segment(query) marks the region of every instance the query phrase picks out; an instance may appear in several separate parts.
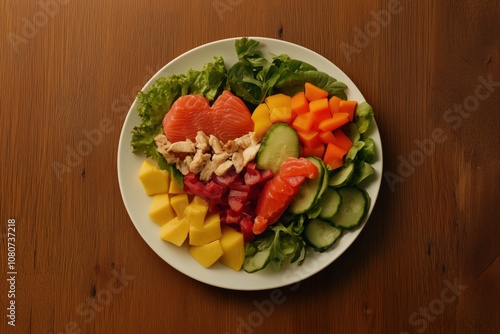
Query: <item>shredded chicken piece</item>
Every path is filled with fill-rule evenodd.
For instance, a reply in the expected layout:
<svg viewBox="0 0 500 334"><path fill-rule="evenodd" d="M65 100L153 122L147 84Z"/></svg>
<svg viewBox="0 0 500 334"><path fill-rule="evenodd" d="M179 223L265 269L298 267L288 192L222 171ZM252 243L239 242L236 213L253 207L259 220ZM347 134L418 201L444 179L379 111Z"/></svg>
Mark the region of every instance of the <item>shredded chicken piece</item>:
<svg viewBox="0 0 500 334"><path fill-rule="evenodd" d="M249 147L244 150L242 156L243 154L243 165L245 166L251 161L255 158L259 150L260 146L260 144L258 144Z"/></svg>
<svg viewBox="0 0 500 334"><path fill-rule="evenodd" d="M224 144L218 138L213 135L208 136L202 131L198 131L194 144L190 139L173 143L169 142L167 137L163 134L158 135L154 139L158 148L157 150L165 159L170 164L175 164L177 168L184 175L190 172L200 175L200 180L205 181L209 181L213 173L219 176L225 174L233 165L237 173L240 173L246 165L256 157L260 146L258 138L254 132L250 132L242 137L231 140Z"/></svg>
<svg viewBox="0 0 500 334"><path fill-rule="evenodd" d="M233 166L233 162L231 160L227 160L221 164L215 169L214 173L219 176L223 175Z"/></svg>
<svg viewBox="0 0 500 334"><path fill-rule="evenodd" d="M196 153L193 157L191 162L188 164L189 166L190 171L196 174L200 173L203 169L208 161L210 160L211 156L209 153L205 153L200 149L198 149Z"/></svg>
<svg viewBox="0 0 500 334"><path fill-rule="evenodd" d="M196 136L195 138L196 144L196 148L204 152L208 151L210 147L209 141L209 137L202 131L198 131Z"/></svg>
<svg viewBox="0 0 500 334"><path fill-rule="evenodd" d="M225 152L232 153L238 151L239 147L237 143L233 140L229 140L224 146L223 148Z"/></svg>
<svg viewBox="0 0 500 334"><path fill-rule="evenodd" d="M186 164L188 167L190 163L191 164L193 160L193 157L189 155L186 155L186 156L183 161L185 165Z"/></svg>
<svg viewBox="0 0 500 334"><path fill-rule="evenodd" d="M237 173L240 173L243 169L245 165L244 166L243 150L239 150L239 151L233 153L232 157L232 161L234 166Z"/></svg>
<svg viewBox="0 0 500 334"><path fill-rule="evenodd" d="M167 138L164 134L158 134L154 139L155 142L157 146L157 150L165 159L167 163L172 164L176 162L178 158L174 156L169 153L168 154L168 150L171 145Z"/></svg>
<svg viewBox="0 0 500 334"><path fill-rule="evenodd" d="M226 152L220 152L222 153L214 154L212 157L212 161L217 162L215 163L220 164L228 160L231 156L231 154Z"/></svg>
<svg viewBox="0 0 500 334"><path fill-rule="evenodd" d="M213 150L215 154L218 154L223 152L222 146L223 146L218 138L217 139L214 135L210 135L209 139L209 143Z"/></svg>
<svg viewBox="0 0 500 334"><path fill-rule="evenodd" d="M169 147L171 144L168 140L166 136L163 134L158 134L154 139L155 142L157 147L158 147L157 151L161 154L167 153L167 151Z"/></svg>
<svg viewBox="0 0 500 334"><path fill-rule="evenodd" d="M184 175L188 174L189 172L189 167L184 160L177 159L176 164L177 169Z"/></svg>
<svg viewBox="0 0 500 334"><path fill-rule="evenodd" d="M258 144L258 142L256 136L255 137L254 132L249 132L249 133L243 136L236 139L235 140L236 144L241 148L245 149L251 146Z"/></svg>
<svg viewBox="0 0 500 334"><path fill-rule="evenodd" d="M176 142L171 144L168 149L167 152L171 154L174 153L174 154L181 153L194 153L196 152L196 148L193 142L189 139L185 140L187 141L182 141Z"/></svg>
<svg viewBox="0 0 500 334"><path fill-rule="evenodd" d="M213 173L218 166L218 164L210 160L205 164L205 166L201 172L200 175L200 180L205 181L211 180L210 179Z"/></svg>

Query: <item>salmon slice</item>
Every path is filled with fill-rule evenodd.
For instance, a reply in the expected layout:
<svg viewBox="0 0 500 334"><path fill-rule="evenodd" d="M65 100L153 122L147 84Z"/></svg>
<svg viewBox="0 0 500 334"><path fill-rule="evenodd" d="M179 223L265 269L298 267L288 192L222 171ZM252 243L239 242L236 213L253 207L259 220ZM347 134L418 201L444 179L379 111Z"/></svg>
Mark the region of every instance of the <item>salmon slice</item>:
<svg viewBox="0 0 500 334"><path fill-rule="evenodd" d="M304 158L295 158L291 157L286 159L280 167L279 172L270 179L265 185L257 203L256 212L256 216L254 220L253 231L255 235L261 234L266 230L268 226L274 224L286 210L295 195L298 193L300 185L304 182L306 178L315 178L318 173L318 168L311 162Z"/></svg>
<svg viewBox="0 0 500 334"><path fill-rule="evenodd" d="M254 130L254 124L251 118L251 114L248 108L240 98L232 94L230 91L226 90L218 98L214 103L212 107L213 131L215 136L223 142L237 138L247 134Z"/></svg>
<svg viewBox="0 0 500 334"><path fill-rule="evenodd" d="M223 142L225 142L242 136L253 130L254 126L249 109L246 106L241 99L226 90L217 99L211 108L208 100L201 95L192 94L183 96L176 100L172 106L171 110L165 116L162 123L165 135L170 142L183 141L187 139L194 141L198 131L202 131L207 135L213 135Z"/></svg>
<svg viewBox="0 0 500 334"><path fill-rule="evenodd" d="M188 95L182 96L176 100L169 111L164 118L162 123L165 135L170 142L184 141L189 138L194 142L198 129L200 129L204 121L203 116L205 114L210 110L209 101L204 96L192 94L193 95Z"/></svg>

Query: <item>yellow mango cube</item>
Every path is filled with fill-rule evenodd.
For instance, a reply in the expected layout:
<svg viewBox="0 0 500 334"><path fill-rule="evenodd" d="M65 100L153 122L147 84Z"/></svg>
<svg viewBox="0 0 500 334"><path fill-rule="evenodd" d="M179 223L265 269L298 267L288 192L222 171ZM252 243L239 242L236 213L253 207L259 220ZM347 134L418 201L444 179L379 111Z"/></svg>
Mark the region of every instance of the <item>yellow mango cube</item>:
<svg viewBox="0 0 500 334"><path fill-rule="evenodd" d="M282 122L287 122L291 121L292 116L292 112L291 105L287 105L287 106L276 107L272 109L271 110L270 115L270 119L271 123Z"/></svg>
<svg viewBox="0 0 500 334"><path fill-rule="evenodd" d="M160 230L160 237L164 240L173 244L180 247L184 242L187 238L189 231L189 223L187 222L187 218L180 219L176 217L171 220L162 226Z"/></svg>
<svg viewBox="0 0 500 334"><path fill-rule="evenodd" d="M185 209L184 211L188 220L189 224L197 229L202 229L204 224L205 218L208 210L208 206L204 205L202 205L191 202Z"/></svg>
<svg viewBox="0 0 500 334"><path fill-rule="evenodd" d="M219 240L216 240L201 246L189 246L189 252L194 259L206 268L208 268L214 264L223 254L223 251Z"/></svg>
<svg viewBox="0 0 500 334"><path fill-rule="evenodd" d="M165 193L166 194L158 194L152 196L152 203L150 207L149 213L149 217L156 223L161 226L165 224L176 216L174 211L171 205L169 195Z"/></svg>
<svg viewBox="0 0 500 334"><path fill-rule="evenodd" d="M265 98L265 102L269 109L270 110L277 107L290 106L291 104L291 97L287 95L279 93L280 94L275 94L267 97Z"/></svg>
<svg viewBox="0 0 500 334"><path fill-rule="evenodd" d="M268 106L264 103L260 103L255 109L251 116L251 117L254 122L264 118L264 119L269 118L270 110Z"/></svg>
<svg viewBox="0 0 500 334"><path fill-rule="evenodd" d="M263 138L267 130L270 128L271 124L270 115L270 111L268 107L265 103L261 103L253 112L251 117L254 123L254 132L259 139Z"/></svg>
<svg viewBox="0 0 500 334"><path fill-rule="evenodd" d="M160 169L149 161L145 160L143 163L139 172L139 178L145 190L147 195L153 195L163 193L167 193L169 189L170 183L170 174L166 171Z"/></svg>
<svg viewBox="0 0 500 334"><path fill-rule="evenodd" d="M199 246L207 244L211 242L220 238L221 234L220 217L218 213L214 213L207 216L201 230L191 225L189 231L189 244L195 246Z"/></svg>
<svg viewBox="0 0 500 334"><path fill-rule="evenodd" d="M220 262L225 265L236 271L240 270L243 264L244 260L244 241L243 234L230 227L224 224L221 229L222 235L220 239L221 246L223 250L223 254L220 259Z"/></svg>
<svg viewBox="0 0 500 334"><path fill-rule="evenodd" d="M171 205L174 210L176 214L179 218L184 218L185 216L185 210L189 203L188 195L184 193L185 194L180 194L172 196L170 199Z"/></svg>
<svg viewBox="0 0 500 334"><path fill-rule="evenodd" d="M208 209L208 202L202 198L196 195L195 195L192 200L191 203L196 204L203 205L207 207Z"/></svg>
<svg viewBox="0 0 500 334"><path fill-rule="evenodd" d="M170 182L169 187L168 193L173 194L181 194L185 193L184 189L181 186L175 179L175 178L172 177Z"/></svg>

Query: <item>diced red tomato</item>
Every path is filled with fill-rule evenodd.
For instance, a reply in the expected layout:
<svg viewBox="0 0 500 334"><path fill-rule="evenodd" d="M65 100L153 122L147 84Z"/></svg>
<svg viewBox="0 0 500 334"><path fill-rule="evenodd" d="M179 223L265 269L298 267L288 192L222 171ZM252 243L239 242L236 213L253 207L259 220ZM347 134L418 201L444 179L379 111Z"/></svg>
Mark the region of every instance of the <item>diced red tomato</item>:
<svg viewBox="0 0 500 334"><path fill-rule="evenodd" d="M245 183L236 181L236 182L232 183L234 184L229 185L229 189L231 190L235 190L243 192L249 192L251 188L251 186L246 184Z"/></svg>
<svg viewBox="0 0 500 334"><path fill-rule="evenodd" d="M239 223L240 229L243 235L244 241L251 241L254 239L253 226L254 225L252 219L248 217L244 217Z"/></svg>
<svg viewBox="0 0 500 334"><path fill-rule="evenodd" d="M254 236L253 229L256 206L264 185L273 177L273 172L266 170L259 170L255 163L249 163L243 171L238 174L232 169L223 175L219 176L214 175L209 182L202 182L197 175L190 173L184 176L184 188L187 193L199 196L209 202L209 212L219 212L222 223L229 224L242 232L246 241L252 240ZM275 191L285 191L282 184L283 189Z"/></svg>
<svg viewBox="0 0 500 334"><path fill-rule="evenodd" d="M246 171L244 175L244 181L246 185L254 185L258 183L262 180L262 176L260 171L256 169L256 164L254 163L249 163L246 167Z"/></svg>
<svg viewBox="0 0 500 334"><path fill-rule="evenodd" d="M230 189L228 197L228 201L229 207L233 210L237 212L241 212L245 203L247 200L248 196L248 192L244 191Z"/></svg>
<svg viewBox="0 0 500 334"><path fill-rule="evenodd" d="M239 178L239 174L235 172L235 171L231 169L226 173L224 175L218 176L214 174L213 175L212 179L217 183L222 186L228 187L232 184Z"/></svg>
<svg viewBox="0 0 500 334"><path fill-rule="evenodd" d="M205 186L199 180L198 176L192 173L188 173L184 178L184 189L189 192L195 194L204 194L204 192Z"/></svg>
<svg viewBox="0 0 500 334"><path fill-rule="evenodd" d="M241 214L231 209L227 209L229 210L224 210L222 211L224 215L225 219L224 223L225 222L227 224L234 223L238 223L241 219Z"/></svg>
<svg viewBox="0 0 500 334"><path fill-rule="evenodd" d="M273 172L270 170L263 170L261 171L260 171L262 178L261 182L264 182L272 178L273 176Z"/></svg>

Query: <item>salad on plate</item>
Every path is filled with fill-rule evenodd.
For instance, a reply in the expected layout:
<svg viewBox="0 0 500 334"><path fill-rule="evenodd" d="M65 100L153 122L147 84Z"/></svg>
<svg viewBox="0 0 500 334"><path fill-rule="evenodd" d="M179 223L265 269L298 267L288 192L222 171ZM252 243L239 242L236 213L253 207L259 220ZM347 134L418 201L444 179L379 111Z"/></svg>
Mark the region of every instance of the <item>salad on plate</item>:
<svg viewBox="0 0 500 334"><path fill-rule="evenodd" d="M348 86L304 61L292 58L286 54L265 56L258 40L247 38L235 39L234 48L238 61L227 67L222 56L216 56L200 69L191 69L185 73L159 77L137 96L140 123L132 129L131 144L133 153L146 157L137 174L147 195L152 197L149 218L160 226L159 238L173 247L185 247L191 256L204 267L208 268L219 262L236 271L258 272L269 266L279 271L285 263L302 264L311 252L322 253L331 249L346 233L360 226L367 217L371 199L364 185L376 174L373 164L375 160L375 141L368 135L375 119L371 106L365 101L349 100L346 93Z"/></svg>

